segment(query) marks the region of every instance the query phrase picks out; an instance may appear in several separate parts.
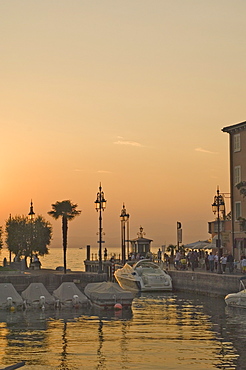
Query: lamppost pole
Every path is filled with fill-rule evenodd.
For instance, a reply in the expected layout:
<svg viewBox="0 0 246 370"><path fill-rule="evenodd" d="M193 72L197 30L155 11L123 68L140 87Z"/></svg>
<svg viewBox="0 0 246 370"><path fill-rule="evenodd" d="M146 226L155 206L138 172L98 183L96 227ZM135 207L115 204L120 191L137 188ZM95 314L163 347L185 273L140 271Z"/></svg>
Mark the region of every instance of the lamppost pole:
<svg viewBox="0 0 246 370"><path fill-rule="evenodd" d="M218 268L217 272L218 274L222 274L221 263L221 256L222 258L221 251L222 253L221 246L221 240L220 221L220 211L223 215L225 211L225 205L223 196L221 195L219 190L219 186L217 186L217 194L218 195L214 196L214 202L212 205L212 209L215 215L216 213L217 215L217 225L218 229L217 233L218 237L217 241L218 255Z"/></svg>
<svg viewBox="0 0 246 370"><path fill-rule="evenodd" d="M126 243L125 232L125 225L127 221L128 223L129 218L129 214L126 213L126 209L124 204L123 202L123 207L121 211L120 217L121 223L121 251L122 263L125 264L126 260L126 246L125 241ZM128 238L129 240L129 235Z"/></svg>
<svg viewBox="0 0 246 370"><path fill-rule="evenodd" d="M104 193L102 190L101 184L100 182L99 191L97 194L97 198L95 202L95 207L97 212L99 212L99 241L98 239L99 247L99 253L98 251L99 259L99 266L98 273L102 273L103 272L102 267L102 243L104 243L104 241L102 239L102 229L103 231L102 224L102 212L106 207L106 201L104 197Z"/></svg>
<svg viewBox="0 0 246 370"><path fill-rule="evenodd" d="M28 217L31 223L31 247L32 249L33 239L33 225L34 227L33 223L35 215L35 213L33 209L33 203L31 199L30 208L30 212L28 213ZM31 253L31 261L32 263L32 258L33 256L31 251Z"/></svg>

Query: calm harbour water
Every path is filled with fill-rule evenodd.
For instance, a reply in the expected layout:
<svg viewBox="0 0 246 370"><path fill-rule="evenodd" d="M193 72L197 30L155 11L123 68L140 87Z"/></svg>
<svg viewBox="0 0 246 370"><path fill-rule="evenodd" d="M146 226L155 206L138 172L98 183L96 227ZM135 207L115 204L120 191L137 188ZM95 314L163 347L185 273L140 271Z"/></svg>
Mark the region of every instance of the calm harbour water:
<svg viewBox="0 0 246 370"><path fill-rule="evenodd" d="M34 370L55 369L66 370L89 369L172 369L198 370L207 369L246 369L246 310L241 309L227 309L223 299L214 298L182 293L146 293L134 299L131 312L119 313L89 310L83 311L29 312L0 313L0 368L9 365L25 360L27 365L23 369ZM51 251L50 260L56 261L51 268L62 264L59 254L60 250ZM71 250L73 256L70 260L74 259L83 261L85 257L85 250ZM69 268L74 269L72 265L68 264Z"/></svg>

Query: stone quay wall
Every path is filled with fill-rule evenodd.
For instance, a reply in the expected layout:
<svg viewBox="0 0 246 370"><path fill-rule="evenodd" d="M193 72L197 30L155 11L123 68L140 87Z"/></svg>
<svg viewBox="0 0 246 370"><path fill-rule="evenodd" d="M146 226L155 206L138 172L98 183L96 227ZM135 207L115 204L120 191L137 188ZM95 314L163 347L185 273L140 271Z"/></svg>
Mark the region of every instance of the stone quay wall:
<svg viewBox="0 0 246 370"><path fill-rule="evenodd" d="M183 291L194 292L207 295L225 297L228 293L238 292L239 288L239 279L241 275L232 275L226 274L208 273L187 271L183 271L169 270L168 273L172 278L174 291Z"/></svg>
<svg viewBox="0 0 246 370"><path fill-rule="evenodd" d="M214 296L223 297L228 294L239 290L239 279L241 275L235 275L187 271L183 271L169 270L168 272L172 278L174 291L185 291ZM0 283L12 283L16 290L20 293L28 287L30 283L36 282L43 283L47 290L51 293L56 289L64 282L74 282L82 292L88 283L95 282L107 281L108 279L107 273L98 274L97 272L68 272L66 275L61 272L40 270L35 273L24 273L18 272L14 273L0 272Z"/></svg>
<svg viewBox="0 0 246 370"><path fill-rule="evenodd" d="M31 283L42 283L51 294L56 289L64 282L74 282L82 292L88 283L106 281L108 276L105 274L79 272L71 273L70 272L66 274L53 272L46 272L39 270L42 272L33 274L23 273L10 274L1 272L0 275L0 283L12 283L19 294L26 289Z"/></svg>

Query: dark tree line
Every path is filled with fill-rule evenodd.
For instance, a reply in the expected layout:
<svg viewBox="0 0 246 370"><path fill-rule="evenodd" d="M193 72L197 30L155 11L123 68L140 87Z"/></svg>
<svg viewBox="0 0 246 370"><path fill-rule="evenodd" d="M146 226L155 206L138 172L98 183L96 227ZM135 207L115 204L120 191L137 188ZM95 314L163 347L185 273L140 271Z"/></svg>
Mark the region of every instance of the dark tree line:
<svg viewBox="0 0 246 370"><path fill-rule="evenodd" d="M24 216L18 216L18 215L14 217L10 216L6 222L5 227L5 231L6 237L5 241L9 251L16 256L25 258L29 257L32 258L33 254L37 253L41 256L48 254L48 247L50 244L52 236L52 225L41 216L37 216L35 219L31 220Z"/></svg>
<svg viewBox="0 0 246 370"><path fill-rule="evenodd" d="M19 258L24 257L26 261L27 257L31 258L36 253L41 256L49 253L48 247L50 244L52 237L52 227L50 222L46 221L42 216L38 216L30 220L27 216L18 216L12 217L10 216L6 222L5 227L5 241L9 251ZM47 213L55 219L62 218L62 231L63 249L64 273L66 273L66 258L67 246L68 226L68 222L72 220L82 212L76 209L77 205L68 200L58 201L52 205L52 210ZM3 244L2 237L2 229L0 226L0 250Z"/></svg>

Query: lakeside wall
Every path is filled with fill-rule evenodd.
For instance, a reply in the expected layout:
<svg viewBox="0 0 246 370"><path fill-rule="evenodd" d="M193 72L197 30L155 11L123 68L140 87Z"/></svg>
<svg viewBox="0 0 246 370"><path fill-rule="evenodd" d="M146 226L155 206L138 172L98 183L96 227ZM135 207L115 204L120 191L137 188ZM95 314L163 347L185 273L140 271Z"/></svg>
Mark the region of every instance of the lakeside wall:
<svg viewBox="0 0 246 370"><path fill-rule="evenodd" d="M239 288L239 279L240 275L235 275L211 273L186 271L182 271L170 270L169 273L172 278L174 291L182 291L195 292L201 294L223 297L228 294L233 292L237 292ZM91 282L107 281L107 273L100 274L91 272L70 272L66 274L51 271L47 272L40 269L40 273L38 272L34 274L24 273L9 274L5 272L0 272L0 283L12 283L19 293L23 291L28 287L30 283L37 282L43 283L47 290L51 293L60 286L62 282L67 282L67 281L76 283L76 284L82 292L86 285Z"/></svg>
<svg viewBox="0 0 246 370"><path fill-rule="evenodd" d="M188 271L181 271L171 270L167 272L172 277L173 283L173 287L175 291L185 291L194 292L214 296L219 296L224 297L230 293L237 292L239 289L239 279L241 275L218 274L216 273L204 273Z"/></svg>
<svg viewBox="0 0 246 370"><path fill-rule="evenodd" d="M74 282L82 292L87 284L93 282L99 282L107 280L107 275L105 274L79 272L63 274L64 273L50 272L45 272L41 270L41 274L29 274L23 273L9 274L1 272L0 275L0 283L12 283L19 294L26 289L31 283L43 283L47 290L51 293L56 289L64 282Z"/></svg>

